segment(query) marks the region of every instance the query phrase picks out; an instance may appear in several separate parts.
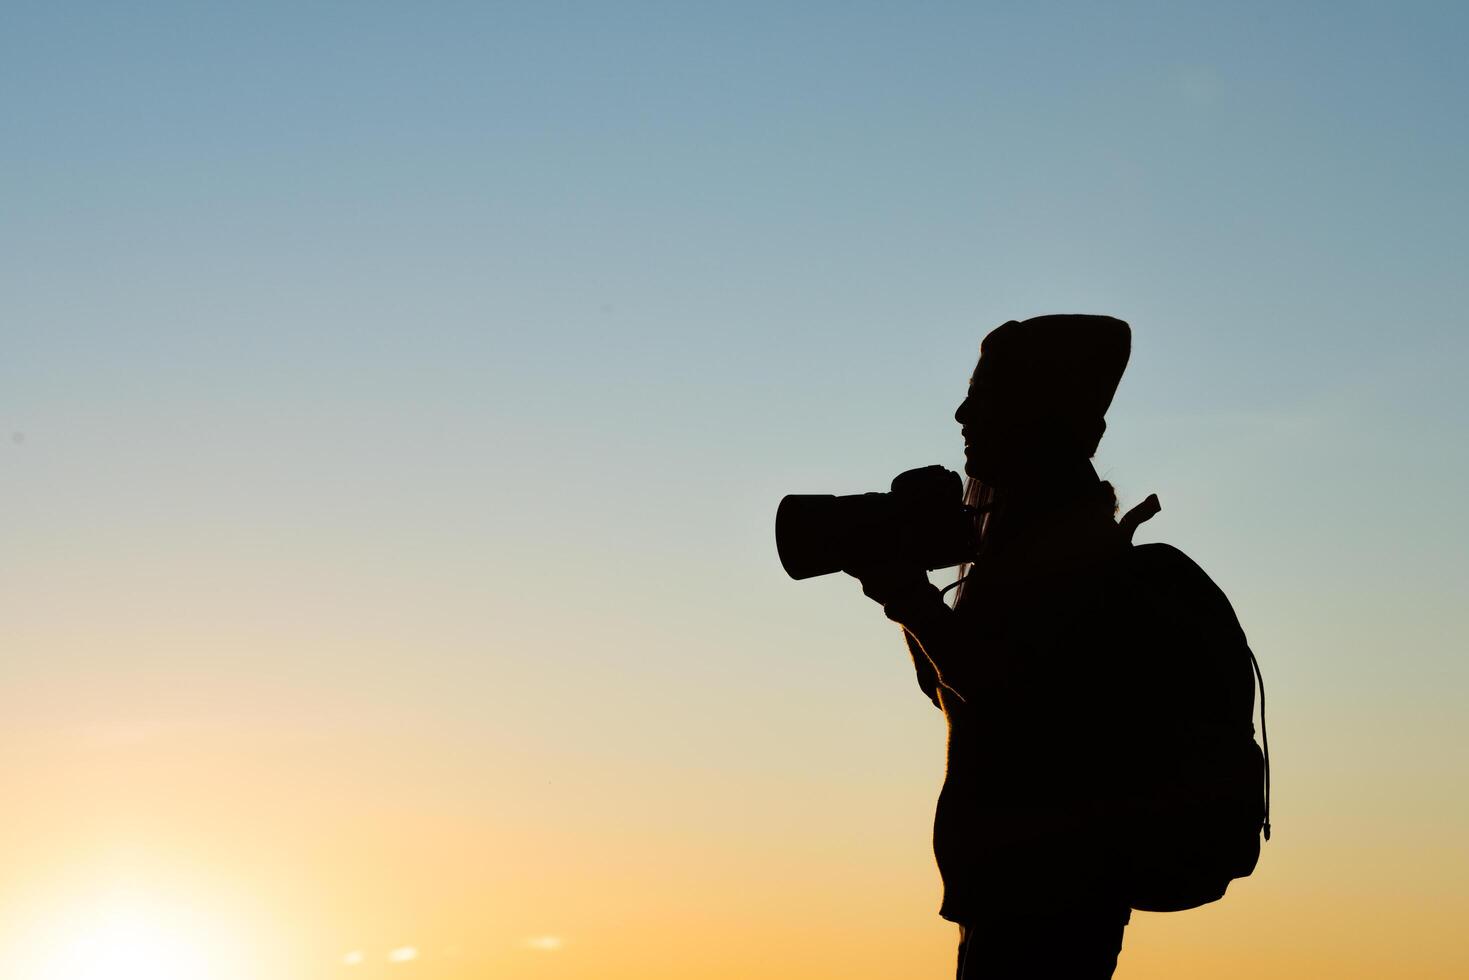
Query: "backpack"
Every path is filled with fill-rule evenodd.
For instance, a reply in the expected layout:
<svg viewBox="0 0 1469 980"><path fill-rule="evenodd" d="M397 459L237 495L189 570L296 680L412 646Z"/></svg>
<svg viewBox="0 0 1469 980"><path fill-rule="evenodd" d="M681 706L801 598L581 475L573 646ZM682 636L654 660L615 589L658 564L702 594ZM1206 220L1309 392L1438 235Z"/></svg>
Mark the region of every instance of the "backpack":
<svg viewBox="0 0 1469 980"><path fill-rule="evenodd" d="M1136 641L1116 666L1129 696L1123 705L1131 747L1120 768L1127 775L1113 811L1112 838L1119 875L1129 905L1136 910L1159 912L1193 908L1222 898L1231 880L1251 875L1260 856L1261 838L1270 839L1268 738L1265 730L1263 676L1228 599L1203 570L1180 551L1166 544L1131 545L1132 530L1158 510L1157 497L1150 497L1120 521L1127 543L1115 577L1115 601L1134 628ZM1254 689L1259 682L1261 747L1254 742Z"/></svg>

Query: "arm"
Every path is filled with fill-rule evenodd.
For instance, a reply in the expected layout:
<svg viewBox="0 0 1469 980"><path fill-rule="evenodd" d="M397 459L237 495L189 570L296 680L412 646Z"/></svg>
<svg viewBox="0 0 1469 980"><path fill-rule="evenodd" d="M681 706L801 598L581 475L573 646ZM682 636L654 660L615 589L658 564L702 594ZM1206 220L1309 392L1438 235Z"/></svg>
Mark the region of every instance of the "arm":
<svg viewBox="0 0 1469 980"><path fill-rule="evenodd" d="M977 656L975 638L962 635L956 614L942 600L940 591L928 582L926 575L920 568L902 566L875 566L848 571L862 582L864 594L883 605L886 616L903 627L908 648L913 659L920 686L935 704L939 704L937 687L942 686L963 702L973 698L990 679L982 677L982 668L989 659Z"/></svg>
<svg viewBox="0 0 1469 980"><path fill-rule="evenodd" d="M962 701L968 701L979 693L984 682L978 669L981 663L973 642L966 643L954 611L942 601L939 590L925 582L922 587L902 591L884 603L884 614L902 626L916 665L926 662L934 682ZM929 696L938 704L937 691L932 691Z"/></svg>
<svg viewBox="0 0 1469 980"><path fill-rule="evenodd" d="M936 707L942 708L938 693L939 682L937 673L927 655L912 633L904 630L904 638L913 663L918 683L922 691Z"/></svg>

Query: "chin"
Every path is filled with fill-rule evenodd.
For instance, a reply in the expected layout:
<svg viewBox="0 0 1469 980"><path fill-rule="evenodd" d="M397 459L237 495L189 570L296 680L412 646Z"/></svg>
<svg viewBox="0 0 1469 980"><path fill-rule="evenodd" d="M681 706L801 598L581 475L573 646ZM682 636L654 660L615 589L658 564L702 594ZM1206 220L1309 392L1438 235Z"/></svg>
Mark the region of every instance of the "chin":
<svg viewBox="0 0 1469 980"><path fill-rule="evenodd" d="M964 467L964 471L967 476L983 482L991 482L992 475L987 467L981 462L971 457L966 459Z"/></svg>
<svg viewBox="0 0 1469 980"><path fill-rule="evenodd" d="M1002 481L1001 474L1004 468L997 465L997 461L991 454L968 452L965 459L964 471L967 476L993 486L998 486Z"/></svg>

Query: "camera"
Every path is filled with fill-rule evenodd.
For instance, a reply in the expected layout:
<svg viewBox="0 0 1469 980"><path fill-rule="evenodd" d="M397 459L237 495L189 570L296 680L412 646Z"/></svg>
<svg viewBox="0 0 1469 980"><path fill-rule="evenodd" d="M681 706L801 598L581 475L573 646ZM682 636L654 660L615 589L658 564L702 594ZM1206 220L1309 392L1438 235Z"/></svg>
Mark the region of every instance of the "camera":
<svg viewBox="0 0 1469 980"><path fill-rule="evenodd" d="M784 496L777 510L775 528L777 549L782 566L791 578L800 580L867 565L890 562L910 562L929 570L957 565L973 559L978 545L979 509L965 505L963 482L957 473L937 464L900 473L892 482L890 491L840 496L796 494Z"/></svg>

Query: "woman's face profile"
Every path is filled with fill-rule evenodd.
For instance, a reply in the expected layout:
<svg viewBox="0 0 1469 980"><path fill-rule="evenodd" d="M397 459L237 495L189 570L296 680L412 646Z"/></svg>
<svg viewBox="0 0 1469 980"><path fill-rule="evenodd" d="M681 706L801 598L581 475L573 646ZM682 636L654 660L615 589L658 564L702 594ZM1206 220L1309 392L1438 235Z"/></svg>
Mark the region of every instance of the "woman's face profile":
<svg viewBox="0 0 1469 980"><path fill-rule="evenodd" d="M1048 441L1037 428L1035 420L1017 404L1018 393L1011 391L991 366L985 370L976 369L965 398L956 409L953 417L960 424L964 442L966 475L997 487L1003 487L1044 463Z"/></svg>
<svg viewBox="0 0 1469 980"><path fill-rule="evenodd" d="M1007 454L991 386L984 384L977 369L965 397L954 413L954 418L960 425L964 441L965 471L967 475L994 484L1002 474L1004 458Z"/></svg>

